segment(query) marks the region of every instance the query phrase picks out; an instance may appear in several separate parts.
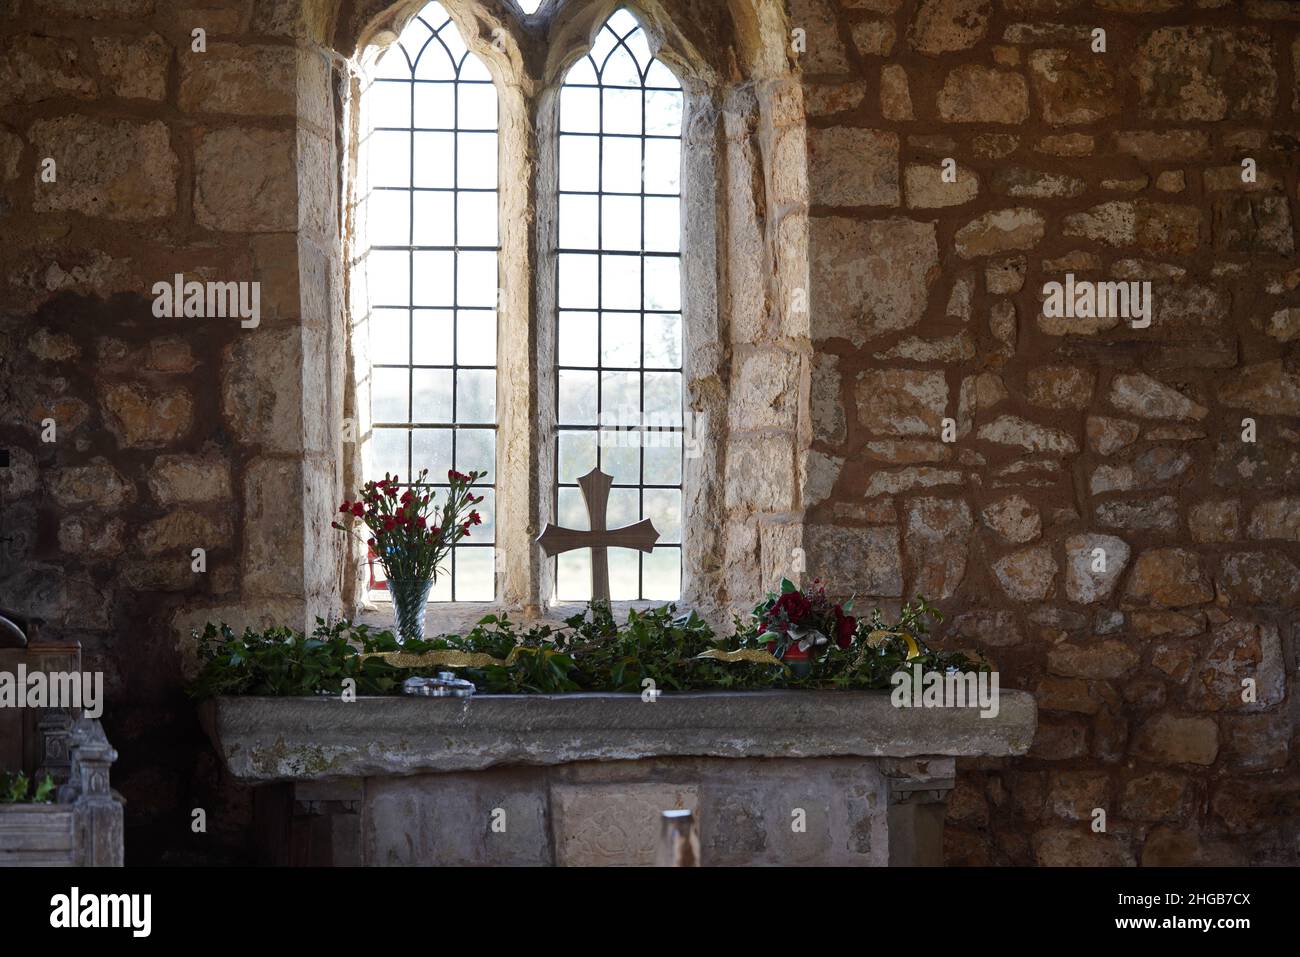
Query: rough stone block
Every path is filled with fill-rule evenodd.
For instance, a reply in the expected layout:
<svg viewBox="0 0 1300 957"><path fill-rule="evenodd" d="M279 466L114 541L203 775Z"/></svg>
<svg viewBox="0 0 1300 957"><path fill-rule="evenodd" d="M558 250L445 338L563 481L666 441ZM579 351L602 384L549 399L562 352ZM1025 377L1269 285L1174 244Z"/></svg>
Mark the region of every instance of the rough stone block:
<svg viewBox="0 0 1300 957"><path fill-rule="evenodd" d="M171 146L169 129L161 122L141 123L125 120L95 120L78 115L37 121L31 126L29 137L37 156L54 158L58 177L57 183L37 186L32 208L37 212L70 211L113 220L140 221L171 215L176 210L179 161Z"/></svg>

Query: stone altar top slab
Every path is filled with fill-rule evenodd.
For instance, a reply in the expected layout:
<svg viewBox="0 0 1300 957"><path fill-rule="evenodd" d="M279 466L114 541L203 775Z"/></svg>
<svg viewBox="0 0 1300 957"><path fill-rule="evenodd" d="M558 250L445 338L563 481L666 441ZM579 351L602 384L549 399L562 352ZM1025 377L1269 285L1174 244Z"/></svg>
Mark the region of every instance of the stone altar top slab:
<svg viewBox="0 0 1300 957"><path fill-rule="evenodd" d="M651 703L634 694L484 695L467 698L364 697L350 703L331 697L301 698L234 697L213 699L201 705L201 719L228 770L239 779L254 783L479 770L492 767L673 757L766 758L972 756L1013 756L1027 753L1036 729L1036 705L1027 691L1001 691L998 715L984 718L976 708L895 708L887 691L759 691L664 694Z"/></svg>

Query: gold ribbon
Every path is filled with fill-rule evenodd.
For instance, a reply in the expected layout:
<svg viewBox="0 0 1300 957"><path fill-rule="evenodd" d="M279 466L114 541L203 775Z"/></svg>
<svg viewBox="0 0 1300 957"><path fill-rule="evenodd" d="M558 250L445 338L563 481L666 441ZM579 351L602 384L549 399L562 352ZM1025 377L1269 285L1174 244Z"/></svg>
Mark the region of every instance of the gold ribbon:
<svg viewBox="0 0 1300 957"><path fill-rule="evenodd" d="M520 655L542 653L548 656L563 653L553 649L545 649L523 646L515 646L506 659L497 658L484 653L473 653L455 650L432 651L418 654L407 652L370 653L360 656L364 658L380 658L395 668L403 669L420 668L434 666L454 668L481 668L495 665L509 667Z"/></svg>
<svg viewBox="0 0 1300 957"><path fill-rule="evenodd" d="M911 660L921 655L921 651L914 637L905 632L898 632L883 630L877 630L869 633L867 637L867 644L871 647L875 648L880 646L887 637L901 638L906 644L908 648L907 660Z"/></svg>
<svg viewBox="0 0 1300 957"><path fill-rule="evenodd" d="M733 651L725 651L718 649L712 649L697 656L697 658L718 660L731 663L738 662L748 662L784 666L783 662L767 652L757 649L744 649Z"/></svg>

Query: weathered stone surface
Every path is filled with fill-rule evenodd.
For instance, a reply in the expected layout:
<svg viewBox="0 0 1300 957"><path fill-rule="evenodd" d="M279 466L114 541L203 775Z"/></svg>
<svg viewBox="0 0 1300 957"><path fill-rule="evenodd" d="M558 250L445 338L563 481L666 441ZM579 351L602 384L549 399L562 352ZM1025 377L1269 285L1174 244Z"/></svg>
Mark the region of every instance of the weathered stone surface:
<svg viewBox="0 0 1300 957"><path fill-rule="evenodd" d="M901 557L897 530L893 526L863 528L821 525L812 525L805 528L805 548L808 567L806 577L818 577L832 584L837 592L884 597L899 597L902 593Z"/></svg>
<svg viewBox="0 0 1300 957"><path fill-rule="evenodd" d="M917 435L938 436L949 398L946 377L942 372L888 369L865 372L857 383L856 392L859 421L871 432L900 436Z"/></svg>
<svg viewBox="0 0 1300 957"><path fill-rule="evenodd" d="M1265 253L1284 256L1292 255L1295 249L1288 200L1285 196L1243 195L1216 197L1213 206L1213 232L1215 248L1223 252L1242 253Z"/></svg>
<svg viewBox="0 0 1300 957"><path fill-rule="evenodd" d="M171 147L169 130L163 122L140 123L124 120L96 120L77 115L36 121L28 134L38 156L54 158L58 177L57 188L37 188L32 207L38 212L71 211L114 220L137 221L170 215L176 209L179 162Z"/></svg>
<svg viewBox="0 0 1300 957"><path fill-rule="evenodd" d="M910 464L920 462L943 462L952 459L952 446L940 441L891 439L866 442L865 450L868 460L893 464Z"/></svg>
<svg viewBox="0 0 1300 957"><path fill-rule="evenodd" d="M865 20L853 23L850 30L854 46L861 55L882 57L888 55L893 49L896 38L896 30L891 22L880 20Z"/></svg>
<svg viewBox="0 0 1300 957"><path fill-rule="evenodd" d="M1043 215L1034 209L1020 207L987 213L964 226L957 233L955 239L956 250L960 256L966 259L1034 247L1044 236L1045 227Z"/></svg>
<svg viewBox="0 0 1300 957"><path fill-rule="evenodd" d="M1193 540L1199 543L1231 542L1237 540L1240 534L1240 515L1239 502L1234 500L1204 502L1193 505L1189 511L1188 523Z"/></svg>
<svg viewBox="0 0 1300 957"><path fill-rule="evenodd" d="M107 36L94 38L92 42L99 71L108 82L113 95L124 98L159 101L166 97L168 68L171 60L172 48L162 37L154 32L142 37Z"/></svg>
<svg viewBox="0 0 1300 957"><path fill-rule="evenodd" d="M838 356L819 352L814 358L811 377L810 400L814 434L816 438L833 443L843 442L845 436L845 418L843 405L840 399L840 376L838 370Z"/></svg>
<svg viewBox="0 0 1300 957"><path fill-rule="evenodd" d="M295 113L297 89L296 49L291 46L256 46L237 44L216 43L210 45L205 55L181 57L179 105L186 112L273 116L289 116Z"/></svg>
<svg viewBox="0 0 1300 957"><path fill-rule="evenodd" d="M100 456L87 465L54 469L47 473L46 487L56 503L63 509L91 506L101 509L115 509L134 502L136 498L135 486L106 460Z"/></svg>
<svg viewBox="0 0 1300 957"><path fill-rule="evenodd" d="M263 232L290 231L296 228L298 205L294 136L292 132L235 127L212 130L202 135L195 149L194 211L197 223L212 229L231 232Z"/></svg>
<svg viewBox="0 0 1300 957"><path fill-rule="evenodd" d="M180 551L188 559L193 548L213 549L229 545L232 537L231 523L227 515L212 516L188 509L178 509L142 526L135 537L138 553L147 556L155 556L170 552Z"/></svg>
<svg viewBox="0 0 1300 957"><path fill-rule="evenodd" d="M1043 677L1035 688L1035 697L1041 709L1086 714L1096 714L1101 705L1097 697L1091 693L1088 682L1082 679L1064 678L1049 675Z"/></svg>
<svg viewBox="0 0 1300 957"><path fill-rule="evenodd" d="M994 192L1018 199L1072 198L1081 194L1088 188L1086 182L1080 178L1066 174L1049 172L1014 166L997 168L990 180Z"/></svg>
<svg viewBox="0 0 1300 957"><path fill-rule="evenodd" d="M301 504L304 494L302 464L291 459L260 456L249 461L244 469L243 488L244 523L241 584L244 596L302 596L304 589L301 562L284 560L286 555L302 554L304 546L305 518ZM296 507L285 503L298 503Z"/></svg>
<svg viewBox="0 0 1300 957"><path fill-rule="evenodd" d="M1128 544L1118 537L1100 534L1077 534L1065 540L1066 565L1065 590L1070 601L1086 604L1109 600L1129 560L1130 552Z"/></svg>
<svg viewBox="0 0 1300 957"><path fill-rule="evenodd" d="M1076 366L1047 365L1032 367L1027 376L1028 399L1033 404L1049 408L1083 410L1091 404L1096 375L1092 370Z"/></svg>
<svg viewBox="0 0 1300 957"><path fill-rule="evenodd" d="M1289 758L1291 729L1285 714L1241 714L1224 716L1221 721L1221 733L1223 737L1223 748L1229 766L1235 769L1252 770L1270 770L1284 768Z"/></svg>
<svg viewBox="0 0 1300 957"><path fill-rule="evenodd" d="M1090 679L1118 679L1128 674L1139 664L1139 655L1129 644L1121 640L1108 639L1103 641L1081 644L1065 641L1054 644L1047 652L1047 667L1052 673L1066 677Z"/></svg>
<svg viewBox="0 0 1300 957"><path fill-rule="evenodd" d="M1055 577L1059 569L1050 549L1042 546L1025 549L1008 555L993 564L993 571L1000 585L1009 597L1016 601L1023 602L1041 601L1049 594Z"/></svg>
<svg viewBox="0 0 1300 957"><path fill-rule="evenodd" d="M1214 791L1210 804L1214 816L1221 820L1229 832L1236 834L1264 831L1278 832L1300 814L1300 789L1293 780L1286 778L1262 778L1254 777L1223 781Z"/></svg>
<svg viewBox="0 0 1300 957"><path fill-rule="evenodd" d="M899 203L898 135L894 133L855 128L833 127L808 130L810 199L813 203L836 206L880 205L896 207Z"/></svg>
<svg viewBox="0 0 1300 957"><path fill-rule="evenodd" d="M1104 772L1084 770L1080 771L1055 771L1050 774L1048 796L1048 810L1053 816L1076 821L1091 821L1093 809L1107 804L1109 788L1109 776Z"/></svg>
<svg viewBox="0 0 1300 957"><path fill-rule="evenodd" d="M156 0L35 0L35 6L38 12L52 16L74 18L86 18L100 20L133 18L146 16L154 12Z"/></svg>
<svg viewBox="0 0 1300 957"><path fill-rule="evenodd" d="M794 428L799 374L797 356L776 349L748 353L739 358L734 375L729 416L732 427L740 430L770 428Z"/></svg>
<svg viewBox="0 0 1300 957"><path fill-rule="evenodd" d="M1143 373L1116 375L1112 380L1108 400L1114 407L1131 414L1146 418L1190 420L1202 421L1208 414L1208 410L1176 390Z"/></svg>
<svg viewBox="0 0 1300 957"><path fill-rule="evenodd" d="M1167 131L1126 131L1116 133L1116 149L1145 161L1158 162L1181 162L1208 156L1210 144L1208 132L1201 130L1171 130Z"/></svg>
<svg viewBox="0 0 1300 957"><path fill-rule="evenodd" d="M553 792L556 865L564 866L652 866L656 859L660 827L657 817L663 810L680 809L698 810L698 791L697 787L666 784L615 784L603 786L557 786Z"/></svg>
<svg viewBox="0 0 1300 957"><path fill-rule="evenodd" d="M152 496L160 504L167 506L182 504L205 504L229 500L232 494L230 461L216 455L171 454L158 456L148 471L148 485Z"/></svg>
<svg viewBox="0 0 1300 957"><path fill-rule="evenodd" d="M908 32L909 45L916 51L933 56L973 47L986 34L992 0L921 0Z"/></svg>
<svg viewBox="0 0 1300 957"><path fill-rule="evenodd" d="M1161 496L1156 499L1132 501L1111 501L1099 503L1094 509L1098 523L1104 527L1133 531L1175 531L1179 526L1178 501L1171 496Z"/></svg>
<svg viewBox="0 0 1300 957"><path fill-rule="evenodd" d="M1199 710L1214 711L1235 710L1257 711L1280 704L1284 696L1286 680L1279 633L1276 625L1233 620L1213 629L1211 640L1194 669L1188 688L1187 705ZM1254 682L1254 701L1246 701L1243 681L1248 678Z"/></svg>
<svg viewBox="0 0 1300 957"><path fill-rule="evenodd" d="M0 130L0 182L7 183L17 178L24 142L22 138L8 131Z"/></svg>
<svg viewBox="0 0 1300 957"><path fill-rule="evenodd" d="M222 368L222 411L231 430L240 440L252 444L260 444L268 451L294 451L302 448L302 410L301 387L302 377L301 334L295 330L258 330L251 333L242 333L228 349Z"/></svg>
<svg viewBox="0 0 1300 957"><path fill-rule="evenodd" d="M1000 300L993 303L989 311L989 330L992 335L1001 345L999 352L1003 355L1009 357L1014 354L1018 336L1018 316L1013 302L1009 300Z"/></svg>
<svg viewBox="0 0 1300 957"><path fill-rule="evenodd" d="M907 205L911 208L941 208L963 204L975 198L979 191L979 178L975 172L967 168L957 167L955 182L944 182L942 169L939 165L921 164L909 164L905 171L905 192Z"/></svg>
<svg viewBox="0 0 1300 957"><path fill-rule="evenodd" d="M1067 433L1011 415L1004 415L978 429L978 439L1004 445L1018 446L1030 451L1057 454L1072 454L1078 451L1077 442Z"/></svg>
<svg viewBox="0 0 1300 957"><path fill-rule="evenodd" d="M1193 461L1190 453L1165 447L1157 447L1141 453L1129 463L1099 465L1091 474L1089 484L1090 492L1094 495L1118 491L1129 491L1156 487L1168 484L1188 471Z"/></svg>
<svg viewBox="0 0 1300 957"><path fill-rule="evenodd" d="M1255 540L1278 539L1293 541L1300 541L1300 495L1269 500L1257 505L1252 512L1248 528L1248 537Z"/></svg>
<svg viewBox="0 0 1300 957"><path fill-rule="evenodd" d="M1166 170L1158 174L1156 178L1156 187L1159 191L1174 193L1182 192L1186 187L1186 181L1184 172L1180 170Z"/></svg>
<svg viewBox="0 0 1300 957"><path fill-rule="evenodd" d="M864 497L871 498L875 496L900 494L918 489L950 485L959 485L963 483L963 473L953 469L942 469L922 466L901 469L894 471L876 471L872 473L868 482Z"/></svg>
<svg viewBox="0 0 1300 957"><path fill-rule="evenodd" d="M1138 49L1132 68L1138 82L1139 114L1149 120L1176 122L1261 118L1271 115L1277 92L1277 74L1273 64L1268 33L1256 28L1226 29L1207 26L1178 26L1153 29Z"/></svg>
<svg viewBox="0 0 1300 957"><path fill-rule="evenodd" d="M1022 22L1009 24L1003 34L1004 42L1015 44L1040 45L1054 43L1088 43L1091 38L1090 32L1085 26L1059 23L1039 23Z"/></svg>
<svg viewBox="0 0 1300 957"><path fill-rule="evenodd" d="M908 78L904 68L896 64L887 64L881 69L880 88L881 115L888 121L907 121L913 119L913 109Z"/></svg>
<svg viewBox="0 0 1300 957"><path fill-rule="evenodd" d="M1156 283L1153 288L1154 310L1152 325L1164 335L1174 334L1200 337L1209 332L1218 333L1227 322L1231 305L1230 296L1225 290L1196 283Z"/></svg>
<svg viewBox="0 0 1300 957"><path fill-rule="evenodd" d="M785 511L793 505L795 478L793 448L788 437L776 435L759 437L734 446L727 458L726 473L726 503L729 508L743 508L755 511Z"/></svg>
<svg viewBox="0 0 1300 957"><path fill-rule="evenodd" d="M1002 295L1018 293L1024 286L1028 260L1023 256L1012 256L999 261L989 261L985 267L985 284L990 295Z"/></svg>
<svg viewBox="0 0 1300 957"><path fill-rule="evenodd" d="M1091 155L1095 148L1095 141L1093 135L1082 133L1049 134L1039 139L1035 149L1039 152L1055 156L1075 157Z"/></svg>
<svg viewBox="0 0 1300 957"><path fill-rule="evenodd" d="M1042 523L1040 510L1021 495L1014 494L988 505L981 512L981 517L985 525L995 532L1005 541L1012 544L1023 544L1037 539L1041 535Z"/></svg>
<svg viewBox="0 0 1300 957"><path fill-rule="evenodd" d="M950 629L953 636L964 641L971 641L981 646L1000 647L1018 644L1024 640L1024 635L1012 612L985 610L980 609L962 613L952 619Z"/></svg>
<svg viewBox="0 0 1300 957"><path fill-rule="evenodd" d="M1193 605L1213 600L1214 592L1201 566L1200 558L1195 552L1178 548L1148 549L1139 555L1129 581L1126 594L1131 599L1167 606Z"/></svg>
<svg viewBox="0 0 1300 957"><path fill-rule="evenodd" d="M1222 403L1231 407L1249 409L1260 414L1300 416L1300 376L1286 367L1281 359L1243 367L1219 385L1219 398Z"/></svg>
<svg viewBox="0 0 1300 957"><path fill-rule="evenodd" d="M1028 87L1023 76L1018 72L969 64L954 68L948 74L937 98L940 117L944 122L963 123L992 123L1015 124L1023 122L1029 116L1029 100Z"/></svg>
<svg viewBox="0 0 1300 957"><path fill-rule="evenodd" d="M1287 343L1300 339L1300 308L1292 307L1278 310L1260 324L1266 335L1280 342Z"/></svg>
<svg viewBox="0 0 1300 957"><path fill-rule="evenodd" d="M664 694L653 708L645 708L638 695L591 694L551 696L479 695L432 709L426 701L399 696L358 699L356 708L342 709L329 698L217 698L204 707L203 721L229 771L242 780L261 782L473 770L509 765L548 765L677 756L800 758L817 756L908 757L927 755L1022 755L1028 748L1035 724L1032 698L1027 692L1002 691L998 717L982 719L975 708L903 709L892 707L888 692L749 692ZM792 743L787 732L792 694L818 728ZM736 734L717 735L717 727L737 728Z"/></svg>
<svg viewBox="0 0 1300 957"><path fill-rule="evenodd" d="M1185 776L1154 770L1128 778L1122 790L1120 808L1121 814L1126 818L1144 821L1169 821L1181 819L1187 809L1193 794L1190 779Z"/></svg>
<svg viewBox="0 0 1300 957"><path fill-rule="evenodd" d="M859 347L871 336L907 328L922 320L931 285L939 275L935 224L896 219L866 223L839 217L813 217L811 226L810 249L811 261L813 333L815 339L842 337Z"/></svg>
<svg viewBox="0 0 1300 957"><path fill-rule="evenodd" d="M861 82L833 83L811 84L805 86L805 108L809 116L822 116L855 110L862 104L867 91L867 85Z"/></svg>
<svg viewBox="0 0 1300 957"><path fill-rule="evenodd" d="M157 448L174 442L188 432L192 424L194 412L193 401L189 393L183 390L173 390L155 394L136 384L124 383L108 387L101 397L100 403L106 425L123 447L140 448Z"/></svg>
<svg viewBox="0 0 1300 957"><path fill-rule="evenodd" d="M975 340L969 332L963 332L953 336L931 339L912 336L901 340L889 349L873 354L873 358L884 361L901 359L920 363L937 362L954 363L973 358L976 353Z"/></svg>
<svg viewBox="0 0 1300 957"><path fill-rule="evenodd" d="M1133 852L1119 836L1107 834L1095 834L1075 828L1052 828L1039 831L1033 835L1034 860L1040 867L1130 867L1136 864Z"/></svg>
<svg viewBox="0 0 1300 957"><path fill-rule="evenodd" d="M1053 125L1067 125L1091 123L1121 112L1122 102L1114 71L1099 57L1089 52L1060 49L1039 49L1030 54L1029 63L1034 92L1046 122Z"/></svg>
<svg viewBox="0 0 1300 957"><path fill-rule="evenodd" d="M1199 244L1201 213L1197 207L1145 201L1115 200L1097 205L1086 211L1067 215L1063 222L1063 235L1088 239L1111 246L1138 245L1149 251L1182 255L1194 252Z"/></svg>
<svg viewBox="0 0 1300 957"><path fill-rule="evenodd" d="M1017 149L1020 143L1020 136L1008 133L983 133L975 136L972 140L972 145L977 156L990 159L1001 159L1007 157Z"/></svg>
<svg viewBox="0 0 1300 957"><path fill-rule="evenodd" d="M1211 765L1219 752L1218 726L1211 717L1182 717L1169 713L1163 713L1153 717L1140 726L1136 735L1135 750L1142 758L1163 764L1184 764Z"/></svg>
<svg viewBox="0 0 1300 957"><path fill-rule="evenodd" d="M1162 637L1190 637L1203 633L1206 626L1204 613L1196 611L1134 610L1130 615L1130 628L1133 634L1141 638Z"/></svg>
<svg viewBox="0 0 1300 957"><path fill-rule="evenodd" d="M790 23L792 28L804 30L806 38L805 51L799 55L803 71L808 74L846 73L850 70L846 52L835 23L834 5L827 0L790 0Z"/></svg>
<svg viewBox="0 0 1300 957"><path fill-rule="evenodd" d="M802 465L801 478L802 500L805 507L816 505L830 497L844 463L844 459L814 450L805 453L801 460Z"/></svg>
<svg viewBox="0 0 1300 957"><path fill-rule="evenodd" d="M93 98L97 91L97 86L80 61L75 43L59 38L36 36L10 36L0 40L0 107L31 104L63 96L81 99Z"/></svg>
<svg viewBox="0 0 1300 957"><path fill-rule="evenodd" d="M1278 552L1235 552L1223 556L1219 581L1220 588L1234 605L1280 605L1286 607L1300 606L1300 567Z"/></svg>
<svg viewBox="0 0 1300 957"><path fill-rule="evenodd" d="M126 523L120 518L112 518L90 514L78 514L62 518L58 530L59 549L68 554L99 558L113 558L122 554L125 549Z"/></svg>
<svg viewBox="0 0 1300 957"><path fill-rule="evenodd" d="M939 600L946 599L955 593L965 573L967 560L967 542L973 526L973 519L968 503L959 499L927 498L914 499L908 506L905 539L908 554L914 573L909 591Z"/></svg>

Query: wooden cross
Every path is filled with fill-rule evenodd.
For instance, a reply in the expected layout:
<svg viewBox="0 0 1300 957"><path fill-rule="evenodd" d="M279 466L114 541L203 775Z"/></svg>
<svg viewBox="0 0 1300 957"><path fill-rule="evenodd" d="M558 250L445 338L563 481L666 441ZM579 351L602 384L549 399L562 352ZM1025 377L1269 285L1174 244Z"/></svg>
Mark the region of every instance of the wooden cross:
<svg viewBox="0 0 1300 957"><path fill-rule="evenodd" d="M590 531L575 530L548 523L536 540L548 558L567 551L583 548L591 548L592 600L609 601L608 547L632 548L647 553L651 552L659 536L651 521L647 518L633 525L611 530L606 529L606 515L612 477L595 468L576 481L582 492L589 516Z"/></svg>

